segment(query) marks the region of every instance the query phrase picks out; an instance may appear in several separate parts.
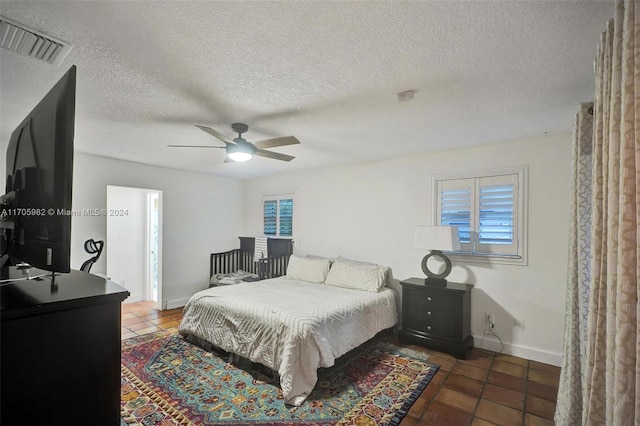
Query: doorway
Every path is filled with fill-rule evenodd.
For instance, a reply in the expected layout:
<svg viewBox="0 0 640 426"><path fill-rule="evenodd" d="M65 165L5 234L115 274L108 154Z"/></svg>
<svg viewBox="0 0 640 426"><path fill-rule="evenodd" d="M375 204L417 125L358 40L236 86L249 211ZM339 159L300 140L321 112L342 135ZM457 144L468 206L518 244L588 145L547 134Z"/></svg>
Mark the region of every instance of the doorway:
<svg viewBox="0 0 640 426"><path fill-rule="evenodd" d="M145 227L146 235L146 247L145 251L147 255L146 263L147 273L146 287L148 299L157 302L160 300L158 296L159 290L158 284L159 242L159 233L160 229L159 224L159 206L160 196L159 191L147 191L146 195L147 209L147 226Z"/></svg>
<svg viewBox="0 0 640 426"><path fill-rule="evenodd" d="M107 264L107 275L115 282L126 288L131 294L126 302L154 301L161 310L162 292L161 262L162 258L162 190L107 185L107 236L106 240Z"/></svg>

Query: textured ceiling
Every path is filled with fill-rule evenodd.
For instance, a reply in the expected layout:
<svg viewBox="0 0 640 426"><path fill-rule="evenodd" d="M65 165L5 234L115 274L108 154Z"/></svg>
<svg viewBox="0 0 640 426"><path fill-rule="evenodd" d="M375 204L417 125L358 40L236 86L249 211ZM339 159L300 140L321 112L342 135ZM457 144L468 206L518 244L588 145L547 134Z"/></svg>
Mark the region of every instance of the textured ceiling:
<svg viewBox="0 0 640 426"><path fill-rule="evenodd" d="M74 49L58 68L0 48L0 139L6 144L13 129L72 64L77 64L76 151L155 165L231 177L247 178L338 164L346 164L539 136L549 133L570 133L580 102L592 100L594 88L593 64L600 35L614 11L613 2L569 1L261 2L181 1L0 1L0 15L72 44ZM257 157L246 163L224 163L224 150L169 148L166 144L221 145L219 141L193 126L200 123L235 138L230 124L240 120L251 127L244 137L250 141L294 134L302 144L272 149L296 157L291 163ZM397 93L415 88L415 99L398 103Z"/></svg>

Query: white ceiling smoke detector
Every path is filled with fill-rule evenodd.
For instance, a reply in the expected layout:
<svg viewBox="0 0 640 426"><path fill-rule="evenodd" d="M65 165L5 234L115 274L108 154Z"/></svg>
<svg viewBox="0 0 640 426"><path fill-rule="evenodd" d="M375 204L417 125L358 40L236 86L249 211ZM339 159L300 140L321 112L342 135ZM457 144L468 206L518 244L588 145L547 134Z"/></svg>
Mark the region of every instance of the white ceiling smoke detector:
<svg viewBox="0 0 640 426"><path fill-rule="evenodd" d="M72 45L68 43L27 27L23 25L10 20L0 15L0 47L13 51L19 54L29 56L44 62L57 66L61 63L71 50Z"/></svg>
<svg viewBox="0 0 640 426"><path fill-rule="evenodd" d="M410 100L414 98L416 91L417 90L409 90L398 93L397 97L398 101L403 102L409 101Z"/></svg>

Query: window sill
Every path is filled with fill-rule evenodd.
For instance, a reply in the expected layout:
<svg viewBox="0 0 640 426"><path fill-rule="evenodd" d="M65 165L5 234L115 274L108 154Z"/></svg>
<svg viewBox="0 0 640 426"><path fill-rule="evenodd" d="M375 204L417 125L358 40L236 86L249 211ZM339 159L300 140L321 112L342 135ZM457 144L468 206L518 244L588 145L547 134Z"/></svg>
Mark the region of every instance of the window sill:
<svg viewBox="0 0 640 426"><path fill-rule="evenodd" d="M528 264L526 256L516 255L510 255L490 253L475 253L453 252L446 252L446 254L450 259L468 263L500 264L524 266Z"/></svg>

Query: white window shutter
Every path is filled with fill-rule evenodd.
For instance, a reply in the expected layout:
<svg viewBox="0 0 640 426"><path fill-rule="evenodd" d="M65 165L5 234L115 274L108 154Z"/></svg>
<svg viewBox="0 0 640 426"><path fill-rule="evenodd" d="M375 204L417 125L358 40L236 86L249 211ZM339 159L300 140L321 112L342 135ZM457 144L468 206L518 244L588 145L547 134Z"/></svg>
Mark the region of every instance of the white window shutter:
<svg viewBox="0 0 640 426"><path fill-rule="evenodd" d="M279 236L283 236L288 237L293 235L293 210L294 206L293 199L283 199L279 200L279 210L278 214L279 222Z"/></svg>
<svg viewBox="0 0 640 426"><path fill-rule="evenodd" d="M481 253L510 254L517 253L518 236L517 229L517 196L518 175L504 175L500 176L484 177L478 179L478 210L477 214L478 232L478 243L476 247L476 252Z"/></svg>
<svg viewBox="0 0 640 426"><path fill-rule="evenodd" d="M475 238L473 231L475 227L474 208L474 179L456 179L454 180L444 180L439 182L438 216L440 219L440 225L445 226L458 226L459 235L461 248L460 251L467 252L472 252Z"/></svg>
<svg viewBox="0 0 640 426"><path fill-rule="evenodd" d="M275 236L277 232L277 200L265 200L263 204L264 220L264 224L263 231L265 235L270 236Z"/></svg>

